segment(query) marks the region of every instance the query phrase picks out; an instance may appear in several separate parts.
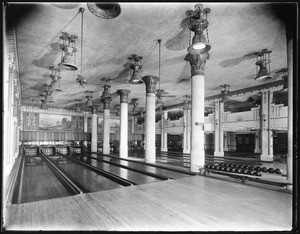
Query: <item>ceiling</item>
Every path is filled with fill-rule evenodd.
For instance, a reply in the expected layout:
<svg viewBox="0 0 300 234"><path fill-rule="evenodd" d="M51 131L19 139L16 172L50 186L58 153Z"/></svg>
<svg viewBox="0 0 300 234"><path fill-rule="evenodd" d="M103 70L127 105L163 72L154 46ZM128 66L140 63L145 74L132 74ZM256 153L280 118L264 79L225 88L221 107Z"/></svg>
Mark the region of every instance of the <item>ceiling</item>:
<svg viewBox="0 0 300 234"><path fill-rule="evenodd" d="M132 54L143 56L142 74L158 76L159 60L159 52L157 40L162 38L161 55L161 78L160 88L177 97L163 99L165 105L171 105L182 102L184 95L190 95L190 64L184 60L189 42L190 32L187 27L189 22L184 13L188 10L194 10L195 3L120 3L122 13L115 19L102 19L97 17L89 11L86 3L63 4L55 3L37 4L32 5L24 4L13 5L21 12L28 12L21 19L17 20L16 30L22 100L23 105L40 105L40 96L43 92L43 85L51 83L49 66L59 64L61 56L60 41L61 30L79 36L77 59L78 71L62 71L60 86L63 92L55 92L52 95L55 102L48 107L63 108L74 108L75 99L82 99L83 107L86 100L85 95L85 90L94 91L94 97L100 105L99 97L103 90L100 79L104 77L111 78L111 94L120 89L127 89L131 91L129 98L139 98L139 107L145 107L145 84L136 85L128 83L129 78L128 57ZM280 79L283 75L275 72L287 67L285 23L276 16L274 9L274 3L204 3L204 8L208 7L212 10L208 16L209 25L208 30L211 45L210 58L206 63L205 70L205 97L221 93L219 85L226 84L230 85L230 90L236 90L260 84L254 79L256 71L255 63L257 58L253 53L266 48L272 51L271 56L271 69L274 76L269 82ZM75 80L80 72L80 33L81 19L80 14L70 23L71 19L77 14L80 7L85 8L83 20L84 24L82 71L88 82L84 89ZM120 103L119 97L113 99L111 106Z"/></svg>

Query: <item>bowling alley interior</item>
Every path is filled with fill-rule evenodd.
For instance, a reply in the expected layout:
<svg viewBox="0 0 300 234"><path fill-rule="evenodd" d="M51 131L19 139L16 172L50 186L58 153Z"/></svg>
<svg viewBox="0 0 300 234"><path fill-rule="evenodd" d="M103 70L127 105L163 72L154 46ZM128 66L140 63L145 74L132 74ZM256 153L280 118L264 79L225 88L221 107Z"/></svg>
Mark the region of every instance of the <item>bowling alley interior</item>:
<svg viewBox="0 0 300 234"><path fill-rule="evenodd" d="M235 2L173 2L123 2L11 3L7 2L3 4L2 153L2 231L9 231L173 231L293 231L297 229L298 165L298 44L299 9L296 2Z"/></svg>

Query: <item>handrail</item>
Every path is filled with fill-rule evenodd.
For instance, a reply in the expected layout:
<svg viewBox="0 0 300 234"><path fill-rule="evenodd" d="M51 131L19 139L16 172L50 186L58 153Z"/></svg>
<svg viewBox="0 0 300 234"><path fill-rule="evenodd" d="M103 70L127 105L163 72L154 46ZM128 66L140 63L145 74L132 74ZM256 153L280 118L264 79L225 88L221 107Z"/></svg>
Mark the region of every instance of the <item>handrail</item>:
<svg viewBox="0 0 300 234"><path fill-rule="evenodd" d="M43 153L39 152L39 155L42 159L56 176L65 187L72 195L81 194L85 192L89 192L84 189L85 191L77 186L75 181L71 181L73 180L67 176L63 171L54 164L51 160L46 157Z"/></svg>
<svg viewBox="0 0 300 234"><path fill-rule="evenodd" d="M121 185L126 186L136 185L137 184L133 182L125 179L121 177L120 177L108 172L96 167L92 166L81 161L65 155L63 155L59 153L59 155L74 161L87 168L111 180L112 180L117 183Z"/></svg>
<svg viewBox="0 0 300 234"><path fill-rule="evenodd" d="M106 160L100 159L90 156L84 156L86 157L94 159L98 161L104 162L109 164L123 168L140 173L153 177L159 179L164 180L173 179L173 178L150 172L141 170L134 168L129 167L124 165L112 162ZM78 155L79 157L79 154Z"/></svg>

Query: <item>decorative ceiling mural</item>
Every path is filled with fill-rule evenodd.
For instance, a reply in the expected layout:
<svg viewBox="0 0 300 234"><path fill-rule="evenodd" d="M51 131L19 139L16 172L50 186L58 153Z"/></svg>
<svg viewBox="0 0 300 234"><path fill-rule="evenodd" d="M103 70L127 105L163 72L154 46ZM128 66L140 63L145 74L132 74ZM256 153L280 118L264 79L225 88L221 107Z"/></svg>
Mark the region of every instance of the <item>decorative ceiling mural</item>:
<svg viewBox="0 0 300 234"><path fill-rule="evenodd" d="M46 103L48 107L88 110L86 104L86 91L93 91L93 101L101 108L100 97L103 91L101 80L104 76L110 78L110 93L114 93L119 89L130 89L129 99L138 98L138 108L145 108L145 84L133 84L128 82L132 77L132 69L133 59L127 59L133 55L140 56L139 66L141 66L140 72L142 76L149 75L159 76L159 52L158 39L161 39L161 52L160 87L155 88L169 92L173 98L163 98L163 106L172 105L183 101L183 96L191 93L190 83L191 69L189 63L185 59L191 36L188 28L189 20L185 13L189 10L194 10L195 3L119 3L118 13L111 12L110 6L105 7L110 11L102 17L102 12L98 12L93 5L94 14L90 11L86 3L73 3L13 4L9 5L7 20L16 22L17 47L18 51L20 76L23 105L41 106L41 96L45 91L45 84L51 86L51 66L57 66L62 60L62 32L66 32L72 35L76 35L75 46L77 71L61 70L59 82L55 84L55 88L51 95L53 102ZM287 67L285 23L279 18L275 11L281 5L272 3L204 3L204 7L209 7L211 11L208 17L209 25L208 29L211 48L210 57L205 66L205 97L220 94L219 86L223 84L230 84L230 91L258 85L254 79L256 75L256 53L266 48L272 51L270 55L272 79L265 82L270 82L281 79L280 69ZM112 99L111 108L120 104L120 98L116 96ZM79 78L84 85L80 85ZM79 12L82 7L85 11ZM135 112L141 111L136 108Z"/></svg>

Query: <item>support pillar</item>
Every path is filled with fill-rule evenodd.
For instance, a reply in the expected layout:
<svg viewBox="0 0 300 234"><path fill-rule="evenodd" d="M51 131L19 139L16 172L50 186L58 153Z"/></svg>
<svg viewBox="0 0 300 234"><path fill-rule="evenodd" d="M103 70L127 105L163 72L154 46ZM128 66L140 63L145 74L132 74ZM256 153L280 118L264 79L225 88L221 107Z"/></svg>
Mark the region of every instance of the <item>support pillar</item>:
<svg viewBox="0 0 300 234"><path fill-rule="evenodd" d="M106 97L102 99L101 99L103 103L103 140L103 154L110 154L110 109L111 97Z"/></svg>
<svg viewBox="0 0 300 234"><path fill-rule="evenodd" d="M144 82L146 86L146 143L146 147L145 152L146 162L149 163L155 163L156 159L155 140L156 135L155 134L155 107L156 97L155 93L156 89L156 82L158 81L158 77L152 76L144 76L142 79Z"/></svg>
<svg viewBox="0 0 300 234"><path fill-rule="evenodd" d="M98 125L97 108L94 106L90 107L92 108L92 112L91 125L91 152L97 152L97 129Z"/></svg>
<svg viewBox="0 0 300 234"><path fill-rule="evenodd" d="M225 132L224 135L224 151L229 151L228 146L229 133L227 132Z"/></svg>
<svg viewBox="0 0 300 234"><path fill-rule="evenodd" d="M163 111L161 120L162 122L161 140L161 151L166 152L168 151L167 140L167 134L165 130L166 126L166 122L168 114L168 112L167 111Z"/></svg>
<svg viewBox="0 0 300 234"><path fill-rule="evenodd" d="M269 102L270 102L269 98L270 98L268 90L262 90L261 92L262 96L261 111L261 160L264 161L270 161L270 163L273 159L273 157L270 157L269 154L270 135L269 132L269 119L270 121L269 114L269 106L270 108Z"/></svg>
<svg viewBox="0 0 300 234"><path fill-rule="evenodd" d="M271 113L272 109L273 95L273 90L269 90L268 95L269 95L268 110L268 141L269 139L268 146L268 158L271 159L272 162L274 157L273 154L273 131L271 129Z"/></svg>
<svg viewBox="0 0 300 234"><path fill-rule="evenodd" d="M220 130L219 132L220 126L220 118L219 120L220 114L220 109L219 100L215 100L215 109L214 113L215 123L214 140L214 156L219 156L219 149L220 141L219 143L220 138L219 133L220 135Z"/></svg>
<svg viewBox="0 0 300 234"><path fill-rule="evenodd" d="M190 144L191 146L190 139L190 134L191 136L189 122L190 110L190 106L187 101L186 101L183 108L184 109L183 124L184 124L183 129L183 153L188 154L190 154Z"/></svg>
<svg viewBox="0 0 300 234"><path fill-rule="evenodd" d="M121 112L120 119L120 157L123 158L127 158L128 156L128 96L130 92L130 90L122 89L118 90L117 91L117 92L120 96L120 103L121 107L120 112Z"/></svg>
<svg viewBox="0 0 300 234"><path fill-rule="evenodd" d="M205 85L204 68L206 60L209 55L208 53L200 54L191 54L189 53L185 59L190 62L191 68L191 121L191 155L190 170L193 172L198 172L204 168L205 158L205 153L204 146L205 142L204 133L204 123L205 89Z"/></svg>
<svg viewBox="0 0 300 234"><path fill-rule="evenodd" d="M217 156L224 156L224 133L222 123L222 115L224 111L224 102L220 102L219 105L220 105L219 112L219 147L218 151L219 149L219 155Z"/></svg>
<svg viewBox="0 0 300 234"><path fill-rule="evenodd" d="M255 146L254 153L261 153L260 146L260 141L259 132L255 132Z"/></svg>
<svg viewBox="0 0 300 234"><path fill-rule="evenodd" d="M84 124L83 122L84 133L87 134L88 130L88 118L84 113ZM87 140L84 140L83 143L83 145L87 147Z"/></svg>

